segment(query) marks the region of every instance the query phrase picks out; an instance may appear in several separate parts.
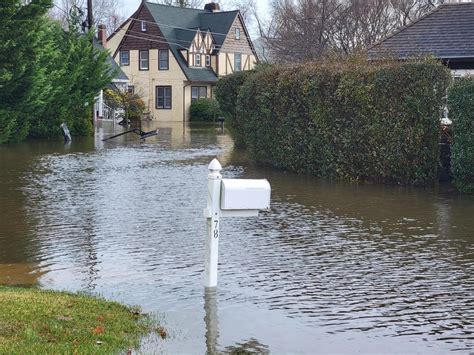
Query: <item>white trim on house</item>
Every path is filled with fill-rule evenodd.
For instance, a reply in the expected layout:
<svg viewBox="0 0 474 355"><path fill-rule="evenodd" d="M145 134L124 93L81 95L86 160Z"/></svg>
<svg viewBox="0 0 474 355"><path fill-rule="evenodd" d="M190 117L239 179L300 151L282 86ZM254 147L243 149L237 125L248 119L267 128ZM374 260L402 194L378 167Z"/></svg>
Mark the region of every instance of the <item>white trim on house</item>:
<svg viewBox="0 0 474 355"><path fill-rule="evenodd" d="M456 70L452 70L453 77L462 77L470 75L474 76L474 69L458 69Z"/></svg>

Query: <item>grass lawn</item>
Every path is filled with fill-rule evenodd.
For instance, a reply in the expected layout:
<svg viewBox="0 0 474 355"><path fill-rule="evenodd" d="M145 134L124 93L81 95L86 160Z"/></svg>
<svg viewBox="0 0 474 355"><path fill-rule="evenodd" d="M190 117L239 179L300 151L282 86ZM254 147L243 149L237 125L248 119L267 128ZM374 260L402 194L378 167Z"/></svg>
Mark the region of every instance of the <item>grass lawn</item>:
<svg viewBox="0 0 474 355"><path fill-rule="evenodd" d="M142 336L154 331L163 337L167 334L149 317L140 313L137 309L101 299L84 295L61 292L47 291L31 288L17 288L0 286L0 354L23 353L114 353L126 351L137 347Z"/></svg>

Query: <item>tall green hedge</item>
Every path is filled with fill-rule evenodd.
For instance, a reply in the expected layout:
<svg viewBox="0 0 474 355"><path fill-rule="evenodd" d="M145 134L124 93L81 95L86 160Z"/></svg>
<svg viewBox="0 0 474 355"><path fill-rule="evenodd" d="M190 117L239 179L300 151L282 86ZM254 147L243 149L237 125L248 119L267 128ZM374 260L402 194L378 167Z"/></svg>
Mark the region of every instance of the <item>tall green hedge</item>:
<svg viewBox="0 0 474 355"><path fill-rule="evenodd" d="M219 80L216 86L215 95L216 98L219 103L220 109L225 116L231 123L232 132L234 136L235 144L241 147L245 147L245 139L240 135L244 133L244 129L239 124L243 121L236 118L237 110L236 105L239 93L242 86L250 76L254 74L254 71L241 71L234 74L225 76Z"/></svg>
<svg viewBox="0 0 474 355"><path fill-rule="evenodd" d="M437 178L440 110L450 78L449 70L440 63L430 60L420 60L400 63L394 62L370 63L364 60L352 60L307 64L290 68L270 67L248 74L242 86L237 83L241 80L223 79L234 85L218 85L216 96L220 101L223 96L228 99L238 96L234 106L230 103L230 110L221 100L221 108L233 117L237 141L244 144L257 162L292 171L339 179L375 181L395 184L424 186L434 184ZM224 93L227 86L233 90Z"/></svg>
<svg viewBox="0 0 474 355"><path fill-rule="evenodd" d="M448 99L449 117L452 121L453 141L451 149L451 167L454 183L461 192L470 193L474 193L474 77L458 79L449 90Z"/></svg>

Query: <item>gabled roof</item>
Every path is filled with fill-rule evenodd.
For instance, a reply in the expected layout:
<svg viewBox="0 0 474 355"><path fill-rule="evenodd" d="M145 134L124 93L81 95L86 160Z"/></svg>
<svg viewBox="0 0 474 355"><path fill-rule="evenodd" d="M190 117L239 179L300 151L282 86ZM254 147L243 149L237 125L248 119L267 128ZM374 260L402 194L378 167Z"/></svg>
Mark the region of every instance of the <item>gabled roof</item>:
<svg viewBox="0 0 474 355"><path fill-rule="evenodd" d="M210 12L206 10L176 7L148 2L144 2L146 6L159 26L161 31L166 39L172 52L189 81L196 81L213 82L217 81L217 77L213 70L209 68L190 68L182 56L179 52L180 49L188 49L192 42L198 29L204 33L208 30L211 31L215 42L218 47L222 45L235 19L238 15L240 11Z"/></svg>
<svg viewBox="0 0 474 355"><path fill-rule="evenodd" d="M369 57L374 59L379 57L390 56L402 59L423 55L433 55L444 60L469 58L474 60L474 3L453 3L439 6L438 8L413 23L405 27L378 43L369 48Z"/></svg>

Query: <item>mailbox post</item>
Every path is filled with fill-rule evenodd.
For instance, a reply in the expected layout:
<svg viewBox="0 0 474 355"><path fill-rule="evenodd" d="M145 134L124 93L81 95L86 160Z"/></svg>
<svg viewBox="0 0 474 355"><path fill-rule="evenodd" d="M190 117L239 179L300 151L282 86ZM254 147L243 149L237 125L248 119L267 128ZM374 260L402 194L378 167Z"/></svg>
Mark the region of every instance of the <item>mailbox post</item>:
<svg viewBox="0 0 474 355"><path fill-rule="evenodd" d="M220 235L220 217L243 217L258 216L258 210L269 209L270 203L271 187L266 179L222 179L220 172L223 168L217 159L213 159L209 165L207 206L204 210L204 216L207 220L207 230L205 250L205 288L217 287L218 251L218 243Z"/></svg>
<svg viewBox="0 0 474 355"><path fill-rule="evenodd" d="M207 231L205 251L205 287L213 287L217 285L218 248L220 215L220 193L222 176L220 173L222 167L218 160L214 159L209 165L207 207L205 211L205 216L207 219Z"/></svg>

